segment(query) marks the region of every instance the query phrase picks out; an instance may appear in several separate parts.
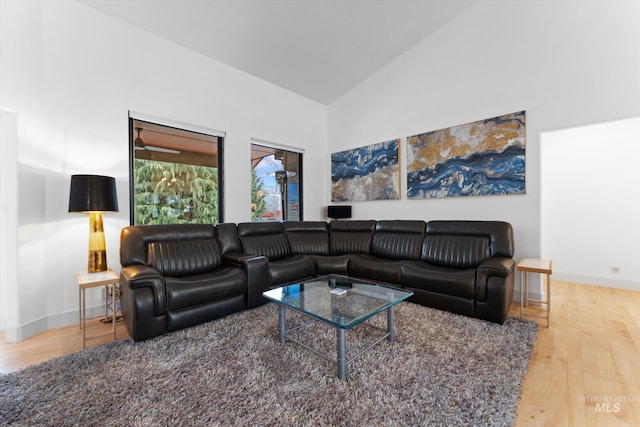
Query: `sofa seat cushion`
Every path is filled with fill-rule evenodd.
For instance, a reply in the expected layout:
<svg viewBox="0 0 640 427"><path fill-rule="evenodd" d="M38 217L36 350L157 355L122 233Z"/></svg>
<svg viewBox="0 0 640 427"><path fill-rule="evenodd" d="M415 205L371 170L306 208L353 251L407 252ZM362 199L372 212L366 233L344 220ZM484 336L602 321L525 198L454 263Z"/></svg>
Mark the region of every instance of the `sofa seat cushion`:
<svg viewBox="0 0 640 427"><path fill-rule="evenodd" d="M401 285L401 269L403 261L381 258L371 255L352 255L349 264L349 274L354 277L373 280L399 286Z"/></svg>
<svg viewBox="0 0 640 427"><path fill-rule="evenodd" d="M475 283L476 269L458 269L432 265L421 261L406 261L402 267L402 286L406 288L419 289L436 293L469 299L475 299Z"/></svg>
<svg viewBox="0 0 640 427"><path fill-rule="evenodd" d="M241 269L230 267L224 267L211 272L203 274L184 277L165 277L167 293L167 307L169 311L176 311L191 308L200 305L234 296L247 294L247 282L246 277Z"/></svg>
<svg viewBox="0 0 640 427"><path fill-rule="evenodd" d="M290 283L306 279L315 276L316 266L314 258L309 255L293 255L273 261L269 261L269 269L271 284L272 287Z"/></svg>
<svg viewBox="0 0 640 427"><path fill-rule="evenodd" d="M320 276L324 275L333 274L348 275L349 273L348 267L351 256L349 255L328 256L314 255L314 257L316 264L316 275Z"/></svg>

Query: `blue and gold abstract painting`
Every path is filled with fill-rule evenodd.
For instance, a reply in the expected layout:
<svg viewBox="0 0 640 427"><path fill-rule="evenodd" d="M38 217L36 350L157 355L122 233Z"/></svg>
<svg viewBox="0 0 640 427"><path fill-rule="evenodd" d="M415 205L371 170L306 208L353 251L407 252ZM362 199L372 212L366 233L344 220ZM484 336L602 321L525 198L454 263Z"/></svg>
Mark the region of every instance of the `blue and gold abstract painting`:
<svg viewBox="0 0 640 427"><path fill-rule="evenodd" d="M331 154L332 192L332 202L351 201L392 200L400 198L399 147L400 138L389 141L349 150L339 152Z"/></svg>
<svg viewBox="0 0 640 427"><path fill-rule="evenodd" d="M484 120L407 137L407 198L433 198L480 195L505 195L525 193L525 110Z"/></svg>

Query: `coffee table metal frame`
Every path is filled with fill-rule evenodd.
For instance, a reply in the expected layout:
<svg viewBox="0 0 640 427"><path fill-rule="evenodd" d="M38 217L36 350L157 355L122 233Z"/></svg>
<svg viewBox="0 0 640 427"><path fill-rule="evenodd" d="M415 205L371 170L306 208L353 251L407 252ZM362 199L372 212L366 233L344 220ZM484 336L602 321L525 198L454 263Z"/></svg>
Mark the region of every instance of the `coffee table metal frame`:
<svg viewBox="0 0 640 427"><path fill-rule="evenodd" d="M331 275L273 289L262 294L279 305L279 336L281 344L285 344L287 340L291 341L299 345L336 366L338 378L342 380L346 379L348 365L370 349L386 339L391 342L395 341L395 327L394 305L410 297L413 292L338 275ZM320 314L310 312L300 307L287 303L282 296L287 290L294 289L298 292L305 292L298 289L305 286L324 287L326 292L334 302L343 296L330 295L330 289L346 286L347 293L357 294L359 298L365 298L376 304L374 308L355 318L346 317L343 321L337 321ZM306 326L315 321L319 321L334 327L336 331L336 359L331 357L292 337L290 333ZM346 357L346 344L345 331L361 324L384 333L368 346L349 358ZM312 319L289 329L286 324L286 312L287 308L294 310ZM386 310L387 324L387 329L381 328L365 321ZM327 298L324 294L320 298ZM334 309L331 314L335 316Z"/></svg>

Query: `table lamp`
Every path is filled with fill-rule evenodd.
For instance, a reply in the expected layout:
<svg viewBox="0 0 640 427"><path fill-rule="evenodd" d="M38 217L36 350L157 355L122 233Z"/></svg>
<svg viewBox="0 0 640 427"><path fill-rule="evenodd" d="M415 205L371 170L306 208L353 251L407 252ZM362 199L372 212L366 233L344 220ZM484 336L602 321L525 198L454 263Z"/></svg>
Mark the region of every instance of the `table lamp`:
<svg viewBox="0 0 640 427"><path fill-rule="evenodd" d="M102 212L118 212L118 207L115 178L106 176L94 175L72 175L71 180L69 206L68 212L77 212L88 213L90 226L89 234L88 273L107 271L106 245L103 227Z"/></svg>

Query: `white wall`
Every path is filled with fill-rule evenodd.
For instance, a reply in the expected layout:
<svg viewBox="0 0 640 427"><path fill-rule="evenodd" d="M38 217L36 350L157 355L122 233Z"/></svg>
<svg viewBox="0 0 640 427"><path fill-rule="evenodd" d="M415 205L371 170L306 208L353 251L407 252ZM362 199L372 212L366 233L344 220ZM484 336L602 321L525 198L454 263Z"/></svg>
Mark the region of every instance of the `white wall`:
<svg viewBox="0 0 640 427"><path fill-rule="evenodd" d="M306 159L326 159L327 108L283 89L137 29L72 0L2 0L0 4L1 33L0 106L17 112L17 178L3 175L2 179L18 187L18 294L14 303L19 315L5 325L6 340L20 340L46 329L77 322L78 299L75 272L86 268L88 221L87 216L67 213L70 175L76 173L93 173L114 176L117 181L120 213L104 215L109 266L118 271L119 232L128 222L128 110L225 131L225 222L250 221L250 139L254 137L304 149ZM304 163L305 219L321 219L327 188L315 177L328 175L326 163L308 161ZM98 293L92 297L91 304L98 310L100 298Z"/></svg>
<svg viewBox="0 0 640 427"><path fill-rule="evenodd" d="M495 219L510 221L515 228L516 258L541 256L540 196L540 134L546 131L635 116L640 113L640 56L634 53L640 51L640 2L612 1L567 2L561 1L481 1L411 49L329 106L329 153L465 123L521 110L527 112L526 195L470 197L420 200L406 200L406 166L401 167L403 199L399 201L360 202L353 205L354 218L461 219ZM401 157L406 159L404 138Z"/></svg>
<svg viewBox="0 0 640 427"><path fill-rule="evenodd" d="M541 209L542 257L553 259L554 279L635 290L640 291L640 224L640 188L640 169L637 164L640 154L640 117L594 125L543 133L541 140L542 187Z"/></svg>
<svg viewBox="0 0 640 427"><path fill-rule="evenodd" d="M17 190L15 184L17 177L16 155L17 147L16 113L0 109L0 168L3 174L3 178L0 182L0 330L4 329L6 324L14 324L18 317L16 304L10 304L9 301L16 301L18 289L17 282L17 233L16 229L17 217Z"/></svg>

